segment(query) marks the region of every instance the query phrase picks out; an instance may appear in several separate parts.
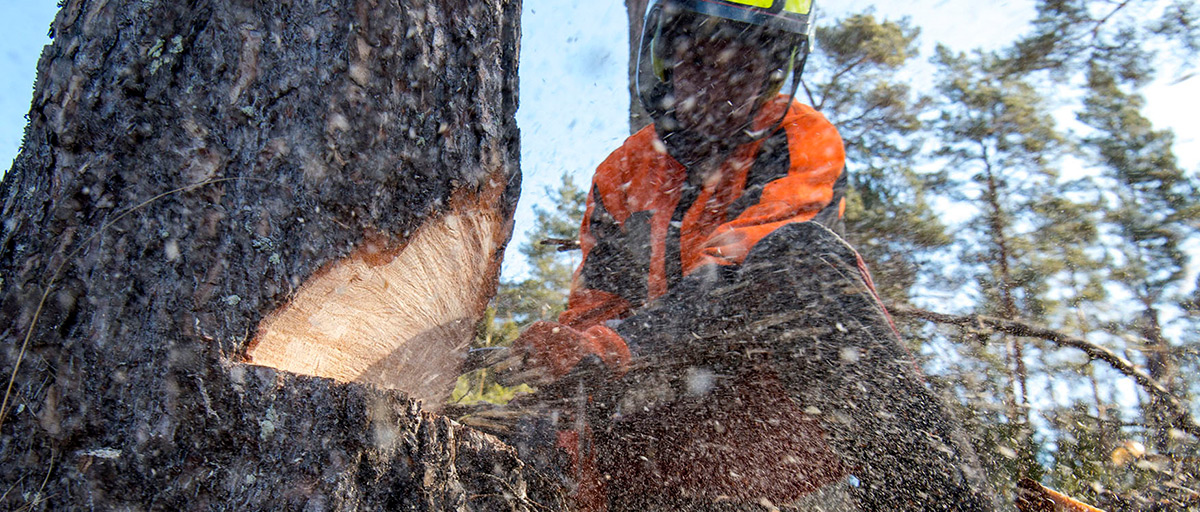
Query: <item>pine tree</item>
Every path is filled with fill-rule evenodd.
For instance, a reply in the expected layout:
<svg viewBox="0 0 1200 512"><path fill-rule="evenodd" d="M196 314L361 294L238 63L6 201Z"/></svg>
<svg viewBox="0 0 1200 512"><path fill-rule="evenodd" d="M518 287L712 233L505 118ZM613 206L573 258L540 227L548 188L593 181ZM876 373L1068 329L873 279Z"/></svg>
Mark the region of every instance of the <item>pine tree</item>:
<svg viewBox="0 0 1200 512"><path fill-rule="evenodd" d="M1066 208L1049 203L1042 213L1057 218L1038 234L1061 244L1047 248L1057 257L1045 258L1038 271L1047 276L1057 304L1045 304L1045 321L1061 331L1077 333L1119 348L1141 352L1148 373L1178 397L1185 396L1177 368L1185 349L1181 343L1169 344L1161 326L1164 310L1179 324L1178 311L1189 303L1179 292L1188 288L1178 271L1188 263L1180 248L1185 237L1195 235L1195 181L1179 169L1171 152L1171 133L1154 130L1140 112L1143 101L1135 92L1154 78L1158 52L1172 51L1186 71L1199 41L1194 2L1050 0L1040 2L1033 30L1014 43L996 68L1001 77L1022 77L1049 93L1064 96L1069 84L1083 82L1084 100L1076 116L1091 129L1076 141L1086 178L1054 192L1069 202ZM1117 389L1113 379L1099 379L1090 364L1077 373L1069 359L1042 363L1047 380L1066 387L1084 380L1093 391L1092 407L1083 396L1071 396L1043 414L1050 464L1046 479L1068 492L1094 498L1116 509L1138 510L1171 494L1164 482L1186 487L1190 477L1177 460L1156 459L1155 448L1172 444L1174 417L1160 395L1150 393L1140 420L1119 404L1105 403L1100 389ZM1144 424L1149 452L1135 439Z"/></svg>
<svg viewBox="0 0 1200 512"><path fill-rule="evenodd" d="M1200 23L1195 2L1190 0L1134 0L1112 1L1084 0L1039 0L1036 7L1037 14L1031 32L1022 36L1004 52L1002 73L1019 75L1042 71L1055 75L1059 83L1066 83L1071 76L1085 72L1089 64L1097 59L1116 59L1125 67L1119 72L1125 76L1146 75L1153 63L1151 46L1163 47L1171 51L1178 62L1185 63L1180 72L1191 66L1187 62L1200 48Z"/></svg>
<svg viewBox="0 0 1200 512"><path fill-rule="evenodd" d="M1061 193L1064 185L1057 168L1064 147L1063 138L1049 114L1048 102L1027 80L998 72L1003 61L991 54L962 55L939 46L936 62L941 70L938 83L940 117L930 127L936 131L939 145L935 153L948 169L947 181L953 188L949 197L967 217L956 248L960 262L957 269L976 282L974 312L1011 320L1044 320L1047 312L1048 290L1060 269L1049 254L1065 250L1081 251L1062 240L1043 237L1047 229L1066 231L1062 213L1080 208ZM976 395L1004 397L1003 419L994 416L980 427L985 450L1006 455L994 469L1002 489L1021 476L1037 477L1043 470L1035 458L1042 449L1030 423L1029 344L1026 339L983 331L965 332L971 342L966 350L985 367ZM1003 355L993 351L1003 346Z"/></svg>
<svg viewBox="0 0 1200 512"><path fill-rule="evenodd" d="M546 189L546 195L551 198L551 209L534 206L535 222L519 249L529 267L529 277L515 281L503 281L495 302L498 319L515 321L520 327L538 320L554 320L565 307L573 272L578 263L578 252L569 251L577 246L578 234L586 206L587 192L576 184L570 174L563 174L560 185L555 189Z"/></svg>
<svg viewBox="0 0 1200 512"><path fill-rule="evenodd" d="M870 13L853 15L817 30L817 48L806 67L800 95L836 125L845 142L851 189L847 195L847 237L869 263L882 296L891 301L910 301L922 267L927 264L930 251L951 242L937 214L927 201L927 193L940 182L940 173L917 173L916 160L922 146L920 115L928 109L929 99L915 94L906 81L895 76L917 57L918 30L906 21L879 21Z"/></svg>
<svg viewBox="0 0 1200 512"><path fill-rule="evenodd" d="M1083 139L1110 186L1106 199L1106 226L1114 261L1111 282L1125 289L1136 305L1132 314L1120 319L1117 332L1134 333L1140 340L1149 374L1178 394L1179 390L1176 349L1168 340L1162 325L1164 309L1172 309L1180 300L1176 297L1189 284L1184 281L1189 259L1183 248L1184 239L1196 232L1190 225L1200 214L1197 181L1179 168L1172 150L1173 134L1168 130L1156 130L1140 112L1145 102L1140 95L1123 90L1118 72L1099 59L1091 64L1088 76L1088 94L1078 118L1096 131ZM1150 446L1166 451L1173 418L1164 416L1161 406L1152 398L1145 410ZM1134 86L1142 80L1130 79L1125 82Z"/></svg>
<svg viewBox="0 0 1200 512"><path fill-rule="evenodd" d="M1141 98L1121 91L1120 84L1135 90L1151 78L1155 41L1174 40L1184 49L1195 28L1183 2L1166 9L1161 17L1146 16L1164 2L1094 2L1066 0L1041 2L1033 33L1016 41L1009 51L965 57L940 51L938 61L944 70L939 99L943 114L937 125L942 155L954 164L973 163L978 172L968 180L950 178L959 198L974 202L978 214L958 249L978 263L982 299L975 311L1047 325L1056 330L1104 340L1145 339L1146 368L1155 380L1173 382L1180 347L1169 348L1160 325L1162 310L1172 304L1188 304L1178 270L1187 264L1178 247L1194 231L1196 184L1174 165L1169 133L1155 132L1140 114ZM1175 417L1166 417L1160 395L1153 395L1146 405L1152 450L1146 454L1130 435L1125 410L1103 398L1100 389L1116 387L1100 380L1088 362L1042 350L1023 354L1021 349L1040 345L1012 338L1005 365L1013 382L1003 382L1006 391L1016 389L1006 416L1014 417L1022 402L1028 407L1030 374L1037 374L1056 404L1041 412L1038 427L1013 428L1010 418L998 423L986 419L988 410L969 402L981 439L1018 462L992 469L1035 477L1044 469L1047 481L1069 492L1131 510L1151 496L1163 496L1163 481L1186 486L1191 478L1177 460L1154 459L1153 445L1170 443ZM1084 150L1082 179L1062 179L1055 156L1073 149L1044 114L1070 103L1053 104L1041 99L1050 94L1065 98L1072 76L1087 76L1086 99L1078 117L1093 130L1077 143ZM996 337L987 330L966 332L983 343L963 347L983 376L960 384L973 399L987 393L988 367L999 362L987 346ZM1093 397L1073 392L1057 397L1054 390L1081 389L1086 383ZM1116 289L1124 287L1136 306L1125 305ZM1054 462L1041 468L1035 457ZM1025 454L1006 435L1022 443Z"/></svg>

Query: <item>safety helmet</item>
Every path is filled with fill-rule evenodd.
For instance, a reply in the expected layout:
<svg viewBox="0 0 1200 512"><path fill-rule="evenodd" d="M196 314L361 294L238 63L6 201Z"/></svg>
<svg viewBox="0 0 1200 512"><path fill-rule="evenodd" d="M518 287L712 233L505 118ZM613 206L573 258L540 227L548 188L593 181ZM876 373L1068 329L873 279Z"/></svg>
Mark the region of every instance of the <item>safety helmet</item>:
<svg viewBox="0 0 1200 512"><path fill-rule="evenodd" d="M732 136L747 140L762 138L779 123L772 124L768 130L750 131L750 124L764 104L779 95L787 81L791 78L789 90L783 92L790 98L794 96L802 70L813 41L814 0L652 0L645 17L640 47L636 77L641 103L655 121L660 132L671 132L680 129L675 109L685 98L677 98L672 76L675 69L679 46L703 37L738 38L743 46L758 52L768 68L756 98L750 120L739 127ZM710 55L712 65L717 66L718 55Z"/></svg>

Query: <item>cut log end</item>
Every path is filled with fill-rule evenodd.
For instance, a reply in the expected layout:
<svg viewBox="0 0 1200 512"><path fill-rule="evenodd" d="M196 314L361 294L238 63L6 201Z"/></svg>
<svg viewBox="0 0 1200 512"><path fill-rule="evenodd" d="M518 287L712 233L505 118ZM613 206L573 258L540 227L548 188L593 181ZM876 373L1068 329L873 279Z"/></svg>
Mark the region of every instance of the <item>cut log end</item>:
<svg viewBox="0 0 1200 512"><path fill-rule="evenodd" d="M402 391L424 402L424 409L436 412L452 391L476 324L493 292L500 259L495 257L508 233L497 212L477 206L458 208L421 226L401 248L390 250L376 237L370 237L347 258L331 263L308 279L289 302L264 318L246 356L247 362L299 374L330 378L342 382L359 382Z"/></svg>

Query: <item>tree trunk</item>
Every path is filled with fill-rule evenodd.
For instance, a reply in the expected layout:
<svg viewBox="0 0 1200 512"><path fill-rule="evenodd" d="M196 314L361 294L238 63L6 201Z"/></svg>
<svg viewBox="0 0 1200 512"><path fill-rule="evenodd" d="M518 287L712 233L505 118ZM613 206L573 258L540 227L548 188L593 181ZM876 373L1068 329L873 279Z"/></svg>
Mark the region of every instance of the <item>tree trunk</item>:
<svg viewBox="0 0 1200 512"><path fill-rule="evenodd" d="M628 88L630 96L630 134L636 133L653 121L641 103L639 95L636 77L644 18L650 0L624 0L627 9L629 42L628 79Z"/></svg>
<svg viewBox="0 0 1200 512"><path fill-rule="evenodd" d="M23 148L0 187L4 222L0 247L0 359L7 387L0 413L0 509L172 509L437 510L561 508L561 494L547 486L502 442L421 410L413 395L433 409L452 387L459 359L494 285L519 186L516 73L520 2L516 0L314 0L306 2L70 0L53 23L54 43L43 53Z"/></svg>
<svg viewBox="0 0 1200 512"><path fill-rule="evenodd" d="M1158 312L1149 301L1145 301L1141 319L1138 323L1140 337L1144 340L1146 373L1170 392L1178 396L1176 381L1177 370L1170 352L1170 347L1162 333ZM1150 446L1160 453L1171 453L1170 430L1174 427L1168 404L1160 397L1150 394L1148 408L1146 412L1147 436Z"/></svg>

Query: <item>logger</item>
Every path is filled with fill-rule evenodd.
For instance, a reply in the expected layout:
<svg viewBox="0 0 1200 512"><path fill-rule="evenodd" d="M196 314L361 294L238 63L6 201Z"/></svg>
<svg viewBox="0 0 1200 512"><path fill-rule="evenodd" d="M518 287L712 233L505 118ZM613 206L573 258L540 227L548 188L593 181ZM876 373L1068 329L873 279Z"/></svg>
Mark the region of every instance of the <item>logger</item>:
<svg viewBox="0 0 1200 512"><path fill-rule="evenodd" d="M515 342L522 375L537 375L545 400L561 399L555 444L570 460L576 506L583 510L994 510L978 462L938 398L928 388L876 294L863 260L842 238L846 179L843 142L834 126L812 108L795 101L795 91L813 40L814 4L806 0L656 0L646 13L637 73L640 100L655 122L626 139L596 170L579 236L583 260L575 275L567 310L554 322L535 322Z"/></svg>

